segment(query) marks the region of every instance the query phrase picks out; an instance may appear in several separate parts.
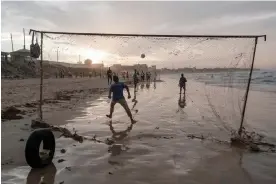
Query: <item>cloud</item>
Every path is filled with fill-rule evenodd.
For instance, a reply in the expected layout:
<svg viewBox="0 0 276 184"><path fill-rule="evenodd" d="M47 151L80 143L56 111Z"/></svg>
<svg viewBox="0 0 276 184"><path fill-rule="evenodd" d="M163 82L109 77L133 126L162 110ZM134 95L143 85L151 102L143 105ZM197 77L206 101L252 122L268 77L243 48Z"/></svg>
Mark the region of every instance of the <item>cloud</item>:
<svg viewBox="0 0 276 184"><path fill-rule="evenodd" d="M268 40L266 43L258 42L257 59L256 66L263 67L272 66L276 66L273 61L275 54L273 50L276 46L276 36L274 36L276 29L276 2L77 2L55 1L35 1L31 2L2 2L2 31L1 42L2 50L7 51L11 50L9 34L13 33L15 48L22 48L22 28L44 30L83 32L128 33L145 33L168 34L268 34ZM112 51L117 46L123 53L127 53L134 61L143 51L149 56L163 60L171 59L161 46L158 48L145 50L137 49L137 43L135 42L124 47L118 46L118 43L110 42L105 45L105 51ZM54 43L48 48L59 46L64 47L73 40L61 40L60 44ZM83 47L93 47L93 42L84 41ZM166 47L176 48L175 42L166 43ZM139 45L146 45L147 41L140 41ZM27 43L30 42L30 37L27 37ZM175 66L181 66L181 62Z"/></svg>

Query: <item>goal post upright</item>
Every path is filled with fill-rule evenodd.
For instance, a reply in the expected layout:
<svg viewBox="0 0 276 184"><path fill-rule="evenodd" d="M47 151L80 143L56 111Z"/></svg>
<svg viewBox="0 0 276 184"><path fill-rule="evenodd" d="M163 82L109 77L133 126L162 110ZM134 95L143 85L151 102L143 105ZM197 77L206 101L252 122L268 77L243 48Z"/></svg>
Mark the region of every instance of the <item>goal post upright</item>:
<svg viewBox="0 0 276 184"><path fill-rule="evenodd" d="M239 136L241 136L242 132L243 126L245 115L246 108L247 104L248 95L249 93L250 87L252 76L254 66L256 51L257 46L258 42L258 38L260 37L256 37L255 40L253 52L251 64L249 76L246 90L245 94L245 98L244 100L242 113L240 125L238 132ZM266 41L266 35L264 35L264 41Z"/></svg>
<svg viewBox="0 0 276 184"><path fill-rule="evenodd" d="M43 34L41 31L41 53L40 68L40 97L39 112L39 116L41 122L43 119L42 104L43 106Z"/></svg>

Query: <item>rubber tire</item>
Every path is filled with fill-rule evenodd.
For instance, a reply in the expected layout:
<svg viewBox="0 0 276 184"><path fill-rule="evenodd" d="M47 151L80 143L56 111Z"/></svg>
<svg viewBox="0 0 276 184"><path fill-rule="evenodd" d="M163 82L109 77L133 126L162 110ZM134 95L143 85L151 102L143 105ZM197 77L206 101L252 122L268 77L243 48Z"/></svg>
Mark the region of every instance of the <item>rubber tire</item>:
<svg viewBox="0 0 276 184"><path fill-rule="evenodd" d="M44 129L38 129L32 132L28 139L26 143L25 152L25 158L29 166L33 168L43 168L48 165L51 164L54 156L55 150L55 138L53 133L50 129L46 128ZM43 149L51 150L50 151L49 156L46 160L41 159L39 151L40 145L43 140Z"/></svg>

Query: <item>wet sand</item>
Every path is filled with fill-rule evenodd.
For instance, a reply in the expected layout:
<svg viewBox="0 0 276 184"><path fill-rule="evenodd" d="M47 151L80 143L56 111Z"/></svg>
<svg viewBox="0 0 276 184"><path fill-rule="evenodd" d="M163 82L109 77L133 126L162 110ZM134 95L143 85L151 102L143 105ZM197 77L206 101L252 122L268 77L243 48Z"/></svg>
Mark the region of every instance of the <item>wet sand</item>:
<svg viewBox="0 0 276 184"><path fill-rule="evenodd" d="M2 80L2 93L1 100L2 110L8 107L15 107L23 111L24 113L19 115L25 118L17 120L3 121L1 123L2 132L1 130L2 148L1 157L2 163L2 167L12 167L26 164L24 155L25 143L31 132L31 121L39 116L37 113L39 97L39 79L26 79L22 80ZM86 101L93 101L100 97L103 93L105 94L108 87L106 79L96 78L65 78L63 79L45 79L44 82L45 85L43 90L44 94L43 99L50 100L43 103L43 117L44 121L51 125L63 125L67 123L67 121L76 116L82 114L81 109L87 106ZM56 99L56 93L63 93L71 99L61 100ZM30 106L26 106L27 103L32 105Z"/></svg>
<svg viewBox="0 0 276 184"><path fill-rule="evenodd" d="M210 135L226 141L230 139L228 129L236 129L239 124L239 113L238 104L227 105L228 99L218 94L225 94L224 88L213 87L203 90L202 84L194 82L189 82L185 109L178 107L179 97L176 79L172 76L164 77L165 82L140 86L136 95L137 103L133 111L138 122L132 126L123 109L118 104L111 124L105 116L109 108L109 101L106 94L95 100L88 101L86 105L82 106L72 118L68 118L66 127L77 130L79 134L89 137L97 136L97 138L103 141L107 138L113 138L116 143L110 146L105 144L88 141L77 143L71 139L57 138L56 152L53 165L41 170L32 170L24 163L18 163L11 166L2 166L2 183L38 183L40 176L44 175L44 179L47 184L64 182L65 184L70 183L125 183L226 183L275 183L276 179L276 153L252 153L237 148L233 148L226 144L187 138L187 133ZM246 128L259 131L265 135L267 140L276 143L275 135L276 127L274 121L276 117L274 110L276 106L275 101L276 97L275 93L265 93L251 90L246 117ZM204 93L210 94L212 103L218 111L219 117L214 114ZM243 96L236 88L230 93L237 97ZM131 99L127 101L132 108L133 103ZM63 163L58 163L58 159L65 159ZM62 148L66 149L66 153L59 152ZM221 107L222 103L227 106Z"/></svg>

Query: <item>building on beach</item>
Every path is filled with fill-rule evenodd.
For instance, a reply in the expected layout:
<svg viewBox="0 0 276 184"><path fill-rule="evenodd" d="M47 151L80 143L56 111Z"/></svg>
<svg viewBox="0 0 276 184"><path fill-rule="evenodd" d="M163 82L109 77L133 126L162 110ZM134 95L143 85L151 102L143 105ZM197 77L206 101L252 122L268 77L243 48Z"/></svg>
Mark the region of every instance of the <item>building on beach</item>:
<svg viewBox="0 0 276 184"><path fill-rule="evenodd" d="M16 61L21 62L25 62L23 61L29 60L31 59L30 54L30 50L26 49L19 49L19 50L12 52L10 52L11 60L12 62Z"/></svg>
<svg viewBox="0 0 276 184"><path fill-rule="evenodd" d="M2 61L7 62L10 60L9 54L10 56L10 53L8 52L2 52L1 50L1 61L4 62Z"/></svg>

